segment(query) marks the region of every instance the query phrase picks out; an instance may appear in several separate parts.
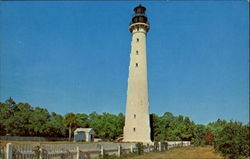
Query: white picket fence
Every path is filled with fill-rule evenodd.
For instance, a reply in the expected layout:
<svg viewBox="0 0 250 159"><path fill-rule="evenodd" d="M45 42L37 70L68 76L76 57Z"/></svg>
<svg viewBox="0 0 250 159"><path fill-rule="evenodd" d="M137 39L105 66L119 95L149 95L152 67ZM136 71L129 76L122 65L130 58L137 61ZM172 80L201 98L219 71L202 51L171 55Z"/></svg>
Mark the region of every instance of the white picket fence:
<svg viewBox="0 0 250 159"><path fill-rule="evenodd" d="M139 150L137 148L135 143L120 143L104 142L102 143L87 143L79 144L75 143L69 144L42 144L38 145L34 144L28 144L16 145L9 143L6 145L4 149L0 149L0 159L78 159L91 158L101 156L105 154L114 154L118 156L125 153L135 152ZM167 142L167 144L158 143L153 145L148 145L150 144L144 146L144 152L149 152L157 150L158 151L162 151L167 150L171 148L183 146L189 146L190 142L171 141L173 142Z"/></svg>

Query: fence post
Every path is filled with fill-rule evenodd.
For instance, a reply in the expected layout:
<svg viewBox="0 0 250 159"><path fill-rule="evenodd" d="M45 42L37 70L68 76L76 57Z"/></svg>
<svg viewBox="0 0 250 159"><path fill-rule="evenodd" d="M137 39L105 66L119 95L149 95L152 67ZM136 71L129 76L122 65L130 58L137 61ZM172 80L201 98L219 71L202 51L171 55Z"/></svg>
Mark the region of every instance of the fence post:
<svg viewBox="0 0 250 159"><path fill-rule="evenodd" d="M118 157L122 156L121 155L121 146L119 144L118 149Z"/></svg>
<svg viewBox="0 0 250 159"><path fill-rule="evenodd" d="M130 151L132 154L133 152L133 144L131 144Z"/></svg>
<svg viewBox="0 0 250 159"><path fill-rule="evenodd" d="M39 148L40 154L39 159L43 159L43 151L41 147L40 150Z"/></svg>
<svg viewBox="0 0 250 159"><path fill-rule="evenodd" d="M11 143L7 143L6 148L6 159L12 159L13 151L13 145Z"/></svg>
<svg viewBox="0 0 250 159"><path fill-rule="evenodd" d="M159 151L161 151L161 142L159 142Z"/></svg>
<svg viewBox="0 0 250 159"><path fill-rule="evenodd" d="M76 159L80 159L80 153L79 146L77 146L77 150Z"/></svg>
<svg viewBox="0 0 250 159"><path fill-rule="evenodd" d="M148 143L147 146L148 152L150 152L150 147Z"/></svg>
<svg viewBox="0 0 250 159"><path fill-rule="evenodd" d="M101 155L103 158L104 154L104 149L102 144L101 146Z"/></svg>

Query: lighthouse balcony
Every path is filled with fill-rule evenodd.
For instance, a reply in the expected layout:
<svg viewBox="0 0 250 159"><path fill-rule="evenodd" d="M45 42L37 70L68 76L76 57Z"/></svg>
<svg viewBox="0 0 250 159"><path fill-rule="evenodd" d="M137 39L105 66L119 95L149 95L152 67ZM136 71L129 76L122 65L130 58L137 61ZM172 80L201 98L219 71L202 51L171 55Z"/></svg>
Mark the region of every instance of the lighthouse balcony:
<svg viewBox="0 0 250 159"><path fill-rule="evenodd" d="M146 32L148 32L150 28L149 24L147 23L138 22L136 23L130 23L129 29L131 33L132 32L133 32L134 29L140 28L144 28Z"/></svg>
<svg viewBox="0 0 250 159"><path fill-rule="evenodd" d="M142 23L150 25L150 23L147 19L147 22L132 22L132 21L128 24L130 25L138 23Z"/></svg>

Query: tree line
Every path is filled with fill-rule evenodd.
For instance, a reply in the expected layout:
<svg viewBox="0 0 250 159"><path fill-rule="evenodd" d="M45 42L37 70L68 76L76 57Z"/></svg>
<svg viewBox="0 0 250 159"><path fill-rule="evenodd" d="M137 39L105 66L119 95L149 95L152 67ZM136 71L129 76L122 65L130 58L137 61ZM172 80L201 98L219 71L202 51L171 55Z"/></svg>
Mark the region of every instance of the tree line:
<svg viewBox="0 0 250 159"><path fill-rule="evenodd" d="M124 121L125 117L121 112L117 115L107 113L99 114L95 112L89 114L81 113L68 113L64 115L58 114L54 112L50 113L47 109L39 107L33 107L27 103L16 103L11 97L4 102L0 102L0 135L2 136L6 135L15 136L31 136L54 137L65 137L69 136L70 138L73 133L74 129L81 127L86 128L93 128L95 131L98 137L104 140L114 140L123 133Z"/></svg>
<svg viewBox="0 0 250 159"><path fill-rule="evenodd" d="M88 128L93 128L96 133L96 137L100 138L107 141L113 141L122 136L125 119L124 115L120 113L117 115L106 113L99 114L95 112L89 114L81 113L68 113L63 116L54 112L50 113L47 109L39 107L33 107L27 103L16 103L11 97L4 102L0 102L0 135L2 136L6 135L17 136L32 136L55 137L67 137L71 138L74 130L79 127ZM195 123L187 117L181 115L175 116L171 112L166 112L161 116L154 114L150 114L151 128L151 134L153 141L191 141L192 144L197 145L213 145L216 151L221 153L228 158L237 158L249 156L249 123L245 124L235 121L218 120L205 125Z"/></svg>

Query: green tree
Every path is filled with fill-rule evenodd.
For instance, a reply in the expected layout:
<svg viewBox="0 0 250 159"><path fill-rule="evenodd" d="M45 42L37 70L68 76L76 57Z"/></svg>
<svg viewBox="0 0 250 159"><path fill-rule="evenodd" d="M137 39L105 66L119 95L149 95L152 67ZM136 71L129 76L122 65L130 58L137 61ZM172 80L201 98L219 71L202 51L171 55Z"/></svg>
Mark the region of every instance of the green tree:
<svg viewBox="0 0 250 159"><path fill-rule="evenodd" d="M47 109L41 108L42 107L37 107L32 111L32 115L29 118L29 129L32 136L48 136L49 133L48 124L50 120L50 115Z"/></svg>
<svg viewBox="0 0 250 159"><path fill-rule="evenodd" d="M0 133L1 135L10 134L12 129L10 124L11 124L10 118L11 119L14 115L15 111L17 111L17 106L14 100L10 97L4 102L6 103L0 103Z"/></svg>
<svg viewBox="0 0 250 159"><path fill-rule="evenodd" d="M74 127L78 125L78 123L76 115L73 113L67 113L64 118L63 123L68 127L69 133L69 141L71 141L72 131L72 127Z"/></svg>
<svg viewBox="0 0 250 159"><path fill-rule="evenodd" d="M10 115L10 114L7 104L0 102L0 135L4 135L7 134L8 130L8 126L6 121L9 119Z"/></svg>
<svg viewBox="0 0 250 159"><path fill-rule="evenodd" d="M52 112L51 115L49 122L47 122L46 126L48 131L47 136L54 137L65 137L66 133L64 132L66 132L66 128L63 122L63 116L59 114L57 114L54 112Z"/></svg>
<svg viewBox="0 0 250 159"><path fill-rule="evenodd" d="M90 117L90 125L95 131L98 137L99 137L105 140L114 140L123 133L124 121L124 115L120 113L118 116L114 115L115 114L104 113L101 115L98 114L94 112L89 115Z"/></svg>
<svg viewBox="0 0 250 159"><path fill-rule="evenodd" d="M11 112L15 112L17 108L16 102L10 97L5 101L5 104L7 104L8 108Z"/></svg>
<svg viewBox="0 0 250 159"><path fill-rule="evenodd" d="M152 119L151 124L151 134L153 138L154 141L162 141L160 140L164 137L158 135L162 134L161 131L163 129L159 129L161 128L160 125L161 127L160 123L161 125L160 121L160 117L156 114L151 114L151 121Z"/></svg>
<svg viewBox="0 0 250 159"><path fill-rule="evenodd" d="M77 113L76 116L78 122L80 127L85 128L89 128L90 126L89 116L87 114L83 113Z"/></svg>
<svg viewBox="0 0 250 159"><path fill-rule="evenodd" d="M197 124L195 127L194 132L194 137L192 141L195 145L204 145L205 143L204 137L206 132L206 128L205 126L201 124Z"/></svg>
<svg viewBox="0 0 250 159"><path fill-rule="evenodd" d="M176 126L177 122L176 118L173 114L169 112L165 112L162 117L161 117L157 120L159 121L158 126L158 137L155 139L159 139L155 141L175 140L179 140L179 138L176 138L174 129Z"/></svg>
<svg viewBox="0 0 250 159"><path fill-rule="evenodd" d="M188 118L190 117L185 117L183 122L185 126L182 132L181 139L181 140L186 141L191 141L194 137L194 135L195 123Z"/></svg>
<svg viewBox="0 0 250 159"><path fill-rule="evenodd" d="M249 126L245 125L244 125L240 122L234 122L230 121L229 123L225 125L225 126L218 134L215 139L215 149L223 154L226 158L231 159L239 159L249 157L249 144L250 140L249 131Z"/></svg>
<svg viewBox="0 0 250 159"><path fill-rule="evenodd" d="M29 128L30 121L28 120L30 119L32 115L31 116L32 107L27 103L18 103L16 106L14 113L13 111L13 116L12 116L7 120L7 124L8 124L10 129L8 131L11 135L22 136L28 136L30 135Z"/></svg>
<svg viewBox="0 0 250 159"><path fill-rule="evenodd" d="M227 124L227 121L225 120L218 119L218 120L214 122L210 122L207 126L208 129L211 130L212 133L215 138L218 136L218 135Z"/></svg>
<svg viewBox="0 0 250 159"><path fill-rule="evenodd" d="M121 113L119 113L117 117L116 124L117 129L116 130L116 136L115 137L121 136L123 134L123 130L125 123L125 116Z"/></svg>
<svg viewBox="0 0 250 159"><path fill-rule="evenodd" d="M152 133L154 136L154 141L166 141L164 140L173 141L187 140L191 141L194 135L194 129L195 125L188 117L184 117L180 115L176 117L172 113L168 112L165 112L161 117L155 114L152 114L152 121L153 119L152 126Z"/></svg>

